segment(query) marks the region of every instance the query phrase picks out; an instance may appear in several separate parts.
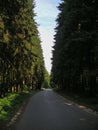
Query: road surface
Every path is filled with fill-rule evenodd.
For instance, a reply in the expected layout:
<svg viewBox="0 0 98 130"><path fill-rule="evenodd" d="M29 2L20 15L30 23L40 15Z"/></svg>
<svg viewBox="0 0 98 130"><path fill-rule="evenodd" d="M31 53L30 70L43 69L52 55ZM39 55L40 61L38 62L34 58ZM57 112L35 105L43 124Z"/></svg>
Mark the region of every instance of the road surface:
<svg viewBox="0 0 98 130"><path fill-rule="evenodd" d="M20 121L17 126L16 130L98 130L98 116L97 116L82 109L78 107L78 106L71 103L66 100L62 97L58 95L50 89L47 89L47 90L39 92L32 97L29 102L24 112Z"/></svg>

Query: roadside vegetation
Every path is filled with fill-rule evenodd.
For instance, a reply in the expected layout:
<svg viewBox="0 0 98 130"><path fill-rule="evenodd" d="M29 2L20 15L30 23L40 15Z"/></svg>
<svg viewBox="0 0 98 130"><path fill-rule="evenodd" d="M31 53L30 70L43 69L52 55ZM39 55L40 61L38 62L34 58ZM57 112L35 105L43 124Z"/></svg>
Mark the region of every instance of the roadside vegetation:
<svg viewBox="0 0 98 130"><path fill-rule="evenodd" d="M0 98L0 130L5 129L3 128L7 128L7 126L13 117L23 104L23 103L27 102L27 100L37 92L39 91L38 90L32 91L31 92L27 91L26 91L18 93L11 93L6 95L6 97L2 98Z"/></svg>
<svg viewBox="0 0 98 130"><path fill-rule="evenodd" d="M29 90L36 89L40 89L44 81L45 71L44 60L41 45L41 41L40 39L36 21L35 22L35 17L36 15L34 11L35 4L34 0L2 0L4 1L0 1L0 97L5 97L6 93L18 92L22 91L28 87Z"/></svg>
<svg viewBox="0 0 98 130"><path fill-rule="evenodd" d="M77 102L84 104L90 107L95 110L98 110L98 0L80 0L82 1L76 0L62 0L58 7L59 11L59 13L56 20L57 24L56 28L55 29L56 33L54 38L55 42L53 48L52 66L51 77L51 86L56 89L65 96L68 95L68 99L70 97L71 99L76 101Z"/></svg>

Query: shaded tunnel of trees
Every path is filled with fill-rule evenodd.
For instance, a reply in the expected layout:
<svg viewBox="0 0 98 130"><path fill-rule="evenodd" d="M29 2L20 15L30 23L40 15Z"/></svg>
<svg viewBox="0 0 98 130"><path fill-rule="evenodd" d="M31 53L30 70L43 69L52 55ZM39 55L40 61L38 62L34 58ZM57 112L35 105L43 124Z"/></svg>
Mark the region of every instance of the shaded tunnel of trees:
<svg viewBox="0 0 98 130"><path fill-rule="evenodd" d="M56 32L55 37L55 42L53 47L53 51L52 64L53 64L51 74L51 82L52 86L66 91L66 93L83 94L85 94L91 96L96 96L98 93L98 0L62 0L58 7L59 11L60 11L56 20L57 24L56 28L55 29Z"/></svg>
<svg viewBox="0 0 98 130"><path fill-rule="evenodd" d="M51 85L67 92L68 93L87 94L85 95L96 96L98 93L98 1L96 0L62 0L58 7L59 11L60 11L56 20L57 24L55 29L56 33L54 37L55 41L53 48L53 52L52 63L53 64L51 72ZM1 0L0 3L0 97L4 96L7 92L16 92L24 90L25 88L29 89L38 88L40 89L45 77L46 71L43 58L42 49L40 43L41 43L38 32L37 25L34 18L36 15L34 12L35 5L34 0Z"/></svg>
<svg viewBox="0 0 98 130"><path fill-rule="evenodd" d="M39 34L37 28L37 23L36 23L34 18L36 15L34 11L35 4L33 0L0 0L0 97L3 97L6 93L11 92L16 92L24 90L25 88L30 89L36 88L40 89L42 84L44 80L44 75L46 71L43 58L42 49L40 44L41 42L39 36Z"/></svg>

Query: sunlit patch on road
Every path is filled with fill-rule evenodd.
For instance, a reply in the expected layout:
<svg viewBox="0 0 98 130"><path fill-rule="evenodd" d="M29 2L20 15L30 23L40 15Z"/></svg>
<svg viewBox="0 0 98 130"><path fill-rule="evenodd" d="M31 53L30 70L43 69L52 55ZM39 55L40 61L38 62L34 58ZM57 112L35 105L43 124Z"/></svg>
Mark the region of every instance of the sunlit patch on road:
<svg viewBox="0 0 98 130"><path fill-rule="evenodd" d="M87 108L85 106L81 106L80 104L79 108L83 109Z"/></svg>
<svg viewBox="0 0 98 130"><path fill-rule="evenodd" d="M65 103L65 105L71 106L73 104L71 103Z"/></svg>

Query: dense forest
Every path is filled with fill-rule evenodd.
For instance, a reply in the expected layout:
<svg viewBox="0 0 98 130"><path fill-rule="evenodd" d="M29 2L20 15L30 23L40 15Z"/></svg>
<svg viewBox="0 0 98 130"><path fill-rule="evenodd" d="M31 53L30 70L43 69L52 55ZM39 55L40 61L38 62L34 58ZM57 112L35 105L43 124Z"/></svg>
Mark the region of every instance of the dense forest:
<svg viewBox="0 0 98 130"><path fill-rule="evenodd" d="M57 19L56 18L57 25L55 29L56 32L55 37L55 42L53 47L53 51L52 64L53 64L51 74L51 83L53 87L57 88L66 92L67 93L72 94L70 93L77 94L84 94L90 96L96 96L98 93L98 0L62 0L58 7L59 11L59 13Z"/></svg>
<svg viewBox="0 0 98 130"><path fill-rule="evenodd" d="M37 28L37 24L34 18L35 18L36 14L34 12L35 2L32 0L0 0L0 97L4 96L6 93L11 92L16 92L21 91L25 89L31 89L36 88L40 89L42 84L43 84L45 71L46 72L44 64L43 55L41 46L41 42L39 37L39 33Z"/></svg>

